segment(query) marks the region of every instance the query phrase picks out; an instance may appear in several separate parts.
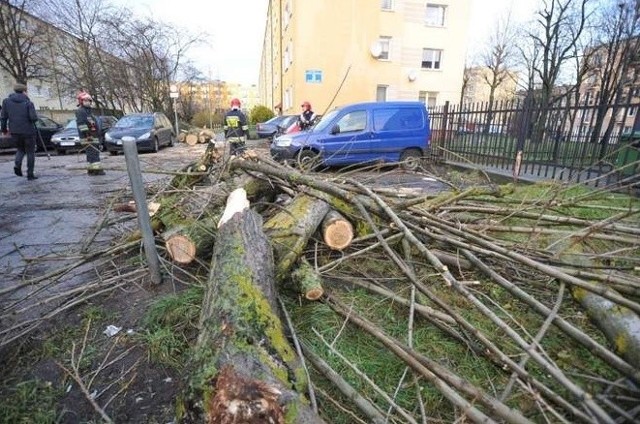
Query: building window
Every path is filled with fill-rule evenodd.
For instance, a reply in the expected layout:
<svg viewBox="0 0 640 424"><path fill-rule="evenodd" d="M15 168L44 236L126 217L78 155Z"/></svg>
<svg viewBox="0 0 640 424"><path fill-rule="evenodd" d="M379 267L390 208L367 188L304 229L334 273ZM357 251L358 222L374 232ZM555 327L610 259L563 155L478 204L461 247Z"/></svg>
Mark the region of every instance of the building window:
<svg viewBox="0 0 640 424"><path fill-rule="evenodd" d="M290 1L287 1L284 7L283 16L283 28L287 28L290 22L292 14Z"/></svg>
<svg viewBox="0 0 640 424"><path fill-rule="evenodd" d="M631 117L635 115L635 106L634 108L633 106L628 108L627 116Z"/></svg>
<svg viewBox="0 0 640 424"><path fill-rule="evenodd" d="M293 103L292 98L293 100L293 89L290 87L285 90L284 97L284 109L289 109L292 107Z"/></svg>
<svg viewBox="0 0 640 424"><path fill-rule="evenodd" d="M378 85L376 91L376 101L382 102L386 101L387 97L387 90L388 86L384 85Z"/></svg>
<svg viewBox="0 0 640 424"><path fill-rule="evenodd" d="M446 6L442 5L434 4L426 4L426 11L425 24L429 26L436 26L441 27L445 26Z"/></svg>
<svg viewBox="0 0 640 424"><path fill-rule="evenodd" d="M441 60L442 52L441 50L429 49L425 48L423 51L421 66L424 69L440 69L441 65Z"/></svg>
<svg viewBox="0 0 640 424"><path fill-rule="evenodd" d="M379 43L381 48L381 53L379 57L378 56L378 60L389 60L390 58L391 37L383 36L382 35L379 39Z"/></svg>
<svg viewBox="0 0 640 424"><path fill-rule="evenodd" d="M393 10L393 0L381 0L381 9L384 10L389 10L387 11Z"/></svg>
<svg viewBox="0 0 640 424"><path fill-rule="evenodd" d="M419 91L418 100L423 103L426 104L427 100L427 92L425 91Z"/></svg>
<svg viewBox="0 0 640 424"><path fill-rule="evenodd" d="M291 41L290 41L285 49L284 55L283 58L283 67L286 71L292 63L293 61L293 52L292 54L293 46Z"/></svg>
<svg viewBox="0 0 640 424"><path fill-rule="evenodd" d="M427 103L426 103L429 108L433 108L435 107L437 103L437 99L438 93L434 92L428 92L427 95Z"/></svg>
<svg viewBox="0 0 640 424"><path fill-rule="evenodd" d="M321 70L309 70L305 71L305 82L308 83L322 83L323 78L323 74Z"/></svg>

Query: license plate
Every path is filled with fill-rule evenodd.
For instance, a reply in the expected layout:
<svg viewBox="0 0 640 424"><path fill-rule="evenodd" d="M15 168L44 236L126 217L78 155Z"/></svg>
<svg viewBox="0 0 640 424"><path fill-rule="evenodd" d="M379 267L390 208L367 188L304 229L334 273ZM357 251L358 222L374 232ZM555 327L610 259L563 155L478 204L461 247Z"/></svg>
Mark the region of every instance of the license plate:
<svg viewBox="0 0 640 424"><path fill-rule="evenodd" d="M116 143L118 145L122 145L122 140L117 140Z"/></svg>
<svg viewBox="0 0 640 424"><path fill-rule="evenodd" d="M73 141L61 141L60 144L60 146L75 146L75 142Z"/></svg>

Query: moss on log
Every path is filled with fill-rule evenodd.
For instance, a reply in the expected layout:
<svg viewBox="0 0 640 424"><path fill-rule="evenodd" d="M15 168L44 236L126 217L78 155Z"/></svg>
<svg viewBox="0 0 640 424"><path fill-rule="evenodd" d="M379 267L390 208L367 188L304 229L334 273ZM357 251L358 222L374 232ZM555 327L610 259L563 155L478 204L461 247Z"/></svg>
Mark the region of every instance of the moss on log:
<svg viewBox="0 0 640 424"><path fill-rule="evenodd" d="M572 296L583 308L589 317L605 336L615 349L616 353L637 369L640 369L640 318L635 312L624 306L618 304L583 288L572 286L571 291ZM593 265L593 261L581 254L583 250L579 242L568 240L558 244L557 250L559 257L568 263L579 265Z"/></svg>
<svg viewBox="0 0 640 424"><path fill-rule="evenodd" d="M318 300L323 295L324 291L321 282L321 277L313 268L306 259L302 258L299 262L298 266L291 276L294 283L299 289L300 293L304 295L307 300Z"/></svg>
<svg viewBox="0 0 640 424"><path fill-rule="evenodd" d="M291 270L303 253L312 235L318 228L329 209L329 205L324 201L305 194L301 194L295 197L291 203L283 210L276 214L264 224L265 232L272 242L276 264L276 280L283 281L289 277Z"/></svg>
<svg viewBox="0 0 640 424"><path fill-rule="evenodd" d="M199 362L191 384L192 394L200 394L189 405L202 405L200 421L211 423L262 422L321 423L321 419L310 410L302 394L307 384L303 368L284 334L276 303L273 256L269 241L263 232L261 216L248 209L234 214L220 227L212 259L209 280L205 293L200 320L200 332L196 347ZM192 409L183 413L184 420L197 420ZM250 414L253 420L242 414Z"/></svg>

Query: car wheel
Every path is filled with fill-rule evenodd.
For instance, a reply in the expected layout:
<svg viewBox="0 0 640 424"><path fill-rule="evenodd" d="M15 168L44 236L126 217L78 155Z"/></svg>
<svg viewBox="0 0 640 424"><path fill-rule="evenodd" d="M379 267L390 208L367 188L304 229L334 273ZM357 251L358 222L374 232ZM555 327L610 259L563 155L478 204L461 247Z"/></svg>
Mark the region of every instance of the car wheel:
<svg viewBox="0 0 640 424"><path fill-rule="evenodd" d="M159 146L159 142L157 137L154 137L153 142L153 152L156 153L158 152L160 148Z"/></svg>
<svg viewBox="0 0 640 424"><path fill-rule="evenodd" d="M168 147L173 147L174 145L174 135L172 134L170 134L169 143L168 142Z"/></svg>
<svg viewBox="0 0 640 424"><path fill-rule="evenodd" d="M400 157L400 162L403 169L413 171L417 170L421 164L422 159L421 152L417 149L408 149L403 151Z"/></svg>
<svg viewBox="0 0 640 424"><path fill-rule="evenodd" d="M320 162L319 154L311 150L301 150L298 154L297 158L297 162L298 168L304 171L310 171L314 170L319 166Z"/></svg>

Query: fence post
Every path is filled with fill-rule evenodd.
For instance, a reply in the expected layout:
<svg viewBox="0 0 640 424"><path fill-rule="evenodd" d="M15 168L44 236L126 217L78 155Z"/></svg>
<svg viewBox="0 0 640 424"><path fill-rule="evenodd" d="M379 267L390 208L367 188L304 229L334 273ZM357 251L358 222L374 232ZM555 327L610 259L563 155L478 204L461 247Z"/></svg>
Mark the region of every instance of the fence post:
<svg viewBox="0 0 640 424"><path fill-rule="evenodd" d="M143 181L139 163L136 143L135 139L123 139L123 147L127 169L133 193L136 206L138 223L142 234L145 254L150 273L152 283L159 284L163 281L160 271L159 259L150 220Z"/></svg>

